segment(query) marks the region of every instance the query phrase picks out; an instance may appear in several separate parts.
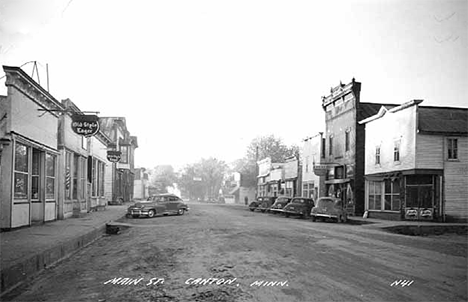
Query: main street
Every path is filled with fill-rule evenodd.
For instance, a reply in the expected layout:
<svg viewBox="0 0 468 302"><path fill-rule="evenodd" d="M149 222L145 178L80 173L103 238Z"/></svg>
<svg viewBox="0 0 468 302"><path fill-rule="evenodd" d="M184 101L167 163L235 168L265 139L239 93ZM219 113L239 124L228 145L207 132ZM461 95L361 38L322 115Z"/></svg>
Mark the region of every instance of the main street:
<svg viewBox="0 0 468 302"><path fill-rule="evenodd" d="M124 219L121 223L133 225L121 230L121 234L105 236L57 265L41 273L36 279L19 289L21 294L15 297L15 301L283 301L467 301L467 237L462 235L447 235L420 237L391 234L368 225L342 224L312 221L250 211L243 205L190 204L191 212L181 216L166 216L147 219Z"/></svg>

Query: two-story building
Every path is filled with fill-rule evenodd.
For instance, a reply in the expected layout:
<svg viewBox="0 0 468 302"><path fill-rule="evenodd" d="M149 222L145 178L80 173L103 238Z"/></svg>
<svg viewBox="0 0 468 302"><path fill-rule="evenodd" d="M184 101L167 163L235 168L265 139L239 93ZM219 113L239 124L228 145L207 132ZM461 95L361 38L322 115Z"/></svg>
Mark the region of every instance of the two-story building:
<svg viewBox="0 0 468 302"><path fill-rule="evenodd" d="M320 164L321 160L321 156L322 142L323 133L319 133L311 137L307 137L304 141L302 156L302 197L313 198L316 200L320 196L320 175L314 174L314 167Z"/></svg>
<svg viewBox="0 0 468 302"><path fill-rule="evenodd" d="M57 161L59 154L57 142L59 113L63 108L57 100L23 71L17 67L2 66L6 76L7 96L0 97L0 228L8 229L40 223L57 219L58 201L57 189L58 179Z"/></svg>
<svg viewBox="0 0 468 302"><path fill-rule="evenodd" d="M328 173L326 173L324 181L325 190L320 194L323 196L335 196L341 198L346 206L349 215L362 215L364 212L364 202L365 198L364 191L364 156L365 138L364 125L359 124L358 122L377 113L383 104L389 108L396 106L389 104L365 103L360 101L361 83L357 82L353 79L349 84L341 84L337 87L331 88L330 94L326 97L322 97L322 106L325 113L325 122L326 130L323 138L322 147L322 154L321 167L328 167Z"/></svg>
<svg viewBox="0 0 468 302"><path fill-rule="evenodd" d="M369 217L393 219L407 219L448 221L453 220L468 220L468 108L458 108L421 106L421 100L414 100L393 108L381 107L378 113L363 120L359 123L366 126L365 207Z"/></svg>
<svg viewBox="0 0 468 302"><path fill-rule="evenodd" d="M112 163L106 174L104 183L107 201L108 200L114 203L130 202L133 198L134 182L134 159L135 149L138 148L137 136L131 136L127 128L125 117L99 117L100 126L105 135L111 139L112 143L108 148L112 150L116 150L121 152L120 161Z"/></svg>

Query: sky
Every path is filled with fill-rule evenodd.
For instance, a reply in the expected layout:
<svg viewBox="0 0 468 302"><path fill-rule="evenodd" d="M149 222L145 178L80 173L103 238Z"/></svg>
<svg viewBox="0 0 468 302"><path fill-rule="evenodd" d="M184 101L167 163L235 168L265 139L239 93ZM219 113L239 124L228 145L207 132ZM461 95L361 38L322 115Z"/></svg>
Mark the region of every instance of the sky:
<svg viewBox="0 0 468 302"><path fill-rule="evenodd" d="M125 116L130 134L138 137L139 147L136 151L135 162L137 166L151 168L157 165L170 164L177 168L211 156L229 162L244 156L248 145L255 137L273 134L287 144L302 145L302 140L325 129L322 96L328 95L331 87L349 83L353 78L362 83L361 101L399 104L415 99L424 99L422 105L460 107L468 107L468 1L417 0L413 1L386 0L364 1L239 0L235 1L213 0L130 1L126 0L0 0L0 65L21 66L31 76L33 64L26 62L37 61L40 75L33 78L47 88L46 66L48 66L50 93L58 100L69 98L83 111L98 111L100 116ZM5 78L0 81L0 94L6 95Z"/></svg>

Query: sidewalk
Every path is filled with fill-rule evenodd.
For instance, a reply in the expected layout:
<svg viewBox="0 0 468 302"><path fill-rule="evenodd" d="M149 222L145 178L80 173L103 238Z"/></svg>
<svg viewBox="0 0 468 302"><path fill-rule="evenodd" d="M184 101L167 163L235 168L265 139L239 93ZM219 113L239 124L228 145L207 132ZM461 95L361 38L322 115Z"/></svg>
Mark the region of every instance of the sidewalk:
<svg viewBox="0 0 468 302"><path fill-rule="evenodd" d="M1 287L0 296L15 287L28 278L38 273L44 269L97 239L105 233L106 223L116 220L124 216L128 205L121 205L119 206L108 206L102 211L92 212L81 218L71 218L50 222L44 224L0 233Z"/></svg>

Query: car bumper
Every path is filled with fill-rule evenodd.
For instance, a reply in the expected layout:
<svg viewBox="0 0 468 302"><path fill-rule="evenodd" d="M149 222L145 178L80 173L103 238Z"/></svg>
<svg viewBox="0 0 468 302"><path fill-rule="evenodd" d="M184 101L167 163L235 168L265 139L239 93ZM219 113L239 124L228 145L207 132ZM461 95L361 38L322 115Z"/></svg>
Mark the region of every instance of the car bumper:
<svg viewBox="0 0 468 302"><path fill-rule="evenodd" d="M330 218L334 218L334 219L338 218L337 215L328 214L318 213L311 213L311 217L319 217Z"/></svg>
<svg viewBox="0 0 468 302"><path fill-rule="evenodd" d="M282 210L281 212L286 214L293 215L304 215L304 212L300 212L288 210Z"/></svg>
<svg viewBox="0 0 468 302"><path fill-rule="evenodd" d="M144 210L131 210L127 212L127 216L148 216L149 212L150 211Z"/></svg>

